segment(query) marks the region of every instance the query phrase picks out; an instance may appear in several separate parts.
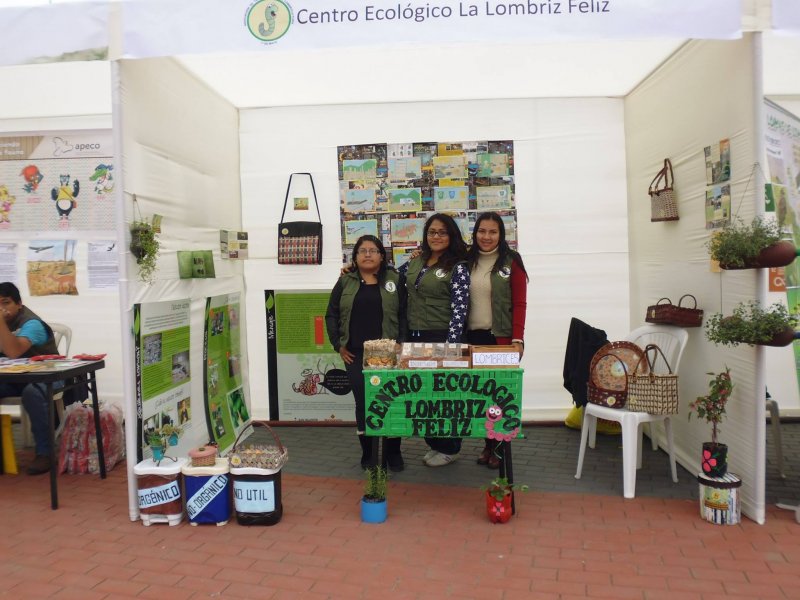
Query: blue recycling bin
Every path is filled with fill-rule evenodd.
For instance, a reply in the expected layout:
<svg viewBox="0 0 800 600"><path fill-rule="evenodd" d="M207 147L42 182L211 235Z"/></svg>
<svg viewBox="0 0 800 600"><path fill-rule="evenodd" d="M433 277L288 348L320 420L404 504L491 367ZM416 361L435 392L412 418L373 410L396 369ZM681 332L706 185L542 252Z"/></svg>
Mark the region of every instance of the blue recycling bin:
<svg viewBox="0 0 800 600"><path fill-rule="evenodd" d="M201 523L208 524L224 525L228 522L231 512L231 503L229 467L228 459L217 457L214 465L196 467L187 464L182 467L186 502L186 511L191 525L195 526Z"/></svg>

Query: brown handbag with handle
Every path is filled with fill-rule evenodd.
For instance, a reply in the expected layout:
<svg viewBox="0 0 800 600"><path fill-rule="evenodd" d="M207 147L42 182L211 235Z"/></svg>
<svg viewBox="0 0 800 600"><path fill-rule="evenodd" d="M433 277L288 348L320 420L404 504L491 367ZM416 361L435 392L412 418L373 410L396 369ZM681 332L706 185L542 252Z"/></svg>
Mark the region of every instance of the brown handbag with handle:
<svg viewBox="0 0 800 600"><path fill-rule="evenodd" d="M654 414L677 414L679 405L678 396L678 375L673 373L662 350L656 344L650 344L645 347L644 356L648 366L648 373L640 373L636 370L628 376L627 393L627 407L630 411ZM660 353L669 374L657 374L652 371L657 358ZM655 353L655 357L651 362L650 355L651 350Z"/></svg>
<svg viewBox="0 0 800 600"><path fill-rule="evenodd" d="M674 188L674 179L671 162L669 158L665 158L663 168L656 174L649 187L649 193L651 200L651 222L668 221L679 220L677 204L677 200Z"/></svg>

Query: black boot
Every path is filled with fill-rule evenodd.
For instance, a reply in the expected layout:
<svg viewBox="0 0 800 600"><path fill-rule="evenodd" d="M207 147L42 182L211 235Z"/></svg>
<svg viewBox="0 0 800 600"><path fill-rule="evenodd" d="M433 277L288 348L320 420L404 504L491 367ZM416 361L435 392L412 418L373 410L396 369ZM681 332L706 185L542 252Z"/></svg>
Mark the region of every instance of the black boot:
<svg viewBox="0 0 800 600"><path fill-rule="evenodd" d="M392 438L386 438L384 443L385 459L388 464L388 469L394 472L400 472L404 470L404 461L401 452L401 438L397 437Z"/></svg>
<svg viewBox="0 0 800 600"><path fill-rule="evenodd" d="M370 465L371 453L372 439L368 438L363 434L359 434L358 436L362 451L361 459L360 463L362 468L365 469Z"/></svg>

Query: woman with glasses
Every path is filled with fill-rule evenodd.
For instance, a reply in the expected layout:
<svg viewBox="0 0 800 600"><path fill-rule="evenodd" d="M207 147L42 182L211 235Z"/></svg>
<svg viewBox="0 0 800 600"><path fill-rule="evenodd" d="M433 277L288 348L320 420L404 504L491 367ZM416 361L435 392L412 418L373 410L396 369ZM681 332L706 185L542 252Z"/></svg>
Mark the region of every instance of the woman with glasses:
<svg viewBox="0 0 800 600"><path fill-rule="evenodd" d="M445 214L437 213L430 217L424 225L421 253L400 268L400 273L405 275L408 294L408 322L411 342L460 342L464 331L469 303L470 283L469 271L465 262L466 248L459 229L453 218ZM446 466L455 460L461 447L461 438L426 438L426 442L430 448L423 460L426 465L432 467Z"/></svg>
<svg viewBox="0 0 800 600"><path fill-rule="evenodd" d="M524 349L524 333L527 304L526 300L528 277L521 256L506 243L504 222L496 212L488 212L479 215L473 229L471 246L467 255L470 277L470 292L466 339L469 344L480 345L514 344L521 357ZM477 464L486 465L491 469L499 468L496 440L486 439L484 448L477 460Z"/></svg>
<svg viewBox="0 0 800 600"><path fill-rule="evenodd" d="M366 340L392 339L402 343L406 329L406 291L403 278L394 268L387 265L386 251L381 241L376 236L366 235L359 238L353 248L352 263L342 274L332 290L326 313L326 325L328 336L334 348L342 357L355 400L355 410L358 436L362 451L361 466L365 469L371 462L371 440L365 436L365 388L363 374L363 345ZM385 458L389 469L396 472L405 469L400 447L401 438L387 438L385 444Z"/></svg>

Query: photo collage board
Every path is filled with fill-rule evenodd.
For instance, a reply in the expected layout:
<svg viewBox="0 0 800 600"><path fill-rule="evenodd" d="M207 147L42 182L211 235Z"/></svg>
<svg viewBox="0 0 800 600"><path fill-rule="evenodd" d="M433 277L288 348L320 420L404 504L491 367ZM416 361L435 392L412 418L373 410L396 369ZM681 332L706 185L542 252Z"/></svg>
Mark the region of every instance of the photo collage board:
<svg viewBox="0 0 800 600"><path fill-rule="evenodd" d="M450 214L459 226L465 242L470 243L472 229L479 214L490 210L500 214L505 224L506 238L512 248L516 248L517 242L513 141L474 141L470 142L426 142L338 146L338 165L342 229L343 263L349 262L354 244L362 235L371 234L382 240L390 260L397 268L408 261L410 255L421 243L424 223L432 215L438 212Z"/></svg>

